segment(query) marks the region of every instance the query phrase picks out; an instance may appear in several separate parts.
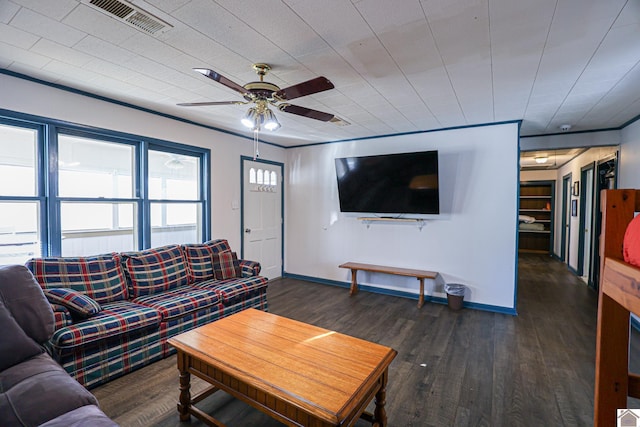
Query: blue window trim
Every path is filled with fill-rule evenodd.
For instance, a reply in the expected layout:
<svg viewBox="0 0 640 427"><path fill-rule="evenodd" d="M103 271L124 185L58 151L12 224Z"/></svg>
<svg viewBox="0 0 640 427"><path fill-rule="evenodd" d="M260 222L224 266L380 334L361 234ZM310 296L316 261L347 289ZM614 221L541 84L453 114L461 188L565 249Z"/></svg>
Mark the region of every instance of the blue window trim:
<svg viewBox="0 0 640 427"><path fill-rule="evenodd" d="M211 190L210 185L211 155L210 149L122 132L84 125L2 109L0 109L0 125L5 125L36 130L38 135L36 151L38 174L37 178L38 190L36 196L0 196L0 201L38 201L40 205L40 235L42 256L56 256L61 254L61 229L60 206L61 202L124 202L137 204L138 219L138 250L151 247L151 232L150 207L152 202L175 203L198 203L202 205L201 240L210 240L211 226ZM133 145L136 164L133 172L134 186L133 198L121 198L59 197L57 176L58 172L58 134L74 136L103 141ZM201 184L198 199L190 200L148 200L148 150L160 151L197 157L200 163L199 178Z"/></svg>

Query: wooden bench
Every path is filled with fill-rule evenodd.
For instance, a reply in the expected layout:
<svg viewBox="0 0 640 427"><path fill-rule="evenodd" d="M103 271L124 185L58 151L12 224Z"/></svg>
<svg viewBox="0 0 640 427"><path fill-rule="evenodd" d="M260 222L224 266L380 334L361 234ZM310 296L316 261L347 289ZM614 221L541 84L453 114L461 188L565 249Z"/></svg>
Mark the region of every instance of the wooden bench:
<svg viewBox="0 0 640 427"><path fill-rule="evenodd" d="M357 273L359 270L372 272L389 274L412 277L416 277L420 283L420 291L419 295L418 308L422 307L424 303L424 278L434 279L438 276L438 272L393 267L360 263L352 262L348 262L339 265L339 268L346 268L351 270L351 278L352 276L350 291L351 296L355 295L358 291L357 278Z"/></svg>

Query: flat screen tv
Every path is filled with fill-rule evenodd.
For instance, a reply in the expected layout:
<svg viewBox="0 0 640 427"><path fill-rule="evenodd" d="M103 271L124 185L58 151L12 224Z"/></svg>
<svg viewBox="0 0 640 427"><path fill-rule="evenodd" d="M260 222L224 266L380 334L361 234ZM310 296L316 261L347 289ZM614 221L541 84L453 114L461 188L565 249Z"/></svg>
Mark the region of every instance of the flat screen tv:
<svg viewBox="0 0 640 427"><path fill-rule="evenodd" d="M366 213L385 215L414 214L439 214L438 156L438 152L434 150L418 152L357 157L336 158L335 161L340 208L341 212Z"/></svg>

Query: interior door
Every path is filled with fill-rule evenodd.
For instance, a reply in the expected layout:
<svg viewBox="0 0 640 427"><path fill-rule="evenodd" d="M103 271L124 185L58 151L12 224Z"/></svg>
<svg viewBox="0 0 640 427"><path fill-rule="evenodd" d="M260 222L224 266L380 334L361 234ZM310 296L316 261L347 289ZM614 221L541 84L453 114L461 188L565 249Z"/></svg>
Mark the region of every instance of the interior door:
<svg viewBox="0 0 640 427"><path fill-rule="evenodd" d="M600 211L600 193L602 189L613 189L617 188L617 153L612 159L599 161L596 168L594 205L598 208L595 209L594 236L595 241L596 241L591 263L593 266L592 273L593 279L592 281L594 289L599 290L600 270L600 266L601 262L599 250L599 241L601 229L602 215Z"/></svg>
<svg viewBox="0 0 640 427"><path fill-rule="evenodd" d="M282 276L282 247L283 225L282 207L283 201L282 194L282 175L283 165L278 163L251 160L242 158L243 178L243 205L242 210L243 258L260 262L262 267L261 274L271 279Z"/></svg>
<svg viewBox="0 0 640 427"><path fill-rule="evenodd" d="M593 164L587 168L582 170L581 175L581 183L582 185L580 197L581 213L580 224L581 228L580 245L582 247L581 258L579 265L579 272L584 281L592 287L591 263L593 246L593 229L594 171Z"/></svg>

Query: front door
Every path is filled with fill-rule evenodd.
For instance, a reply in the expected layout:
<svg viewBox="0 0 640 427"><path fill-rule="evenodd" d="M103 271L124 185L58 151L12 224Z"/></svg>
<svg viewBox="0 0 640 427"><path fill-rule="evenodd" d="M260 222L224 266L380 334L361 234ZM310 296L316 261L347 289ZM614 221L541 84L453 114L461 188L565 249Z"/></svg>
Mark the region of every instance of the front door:
<svg viewBox="0 0 640 427"><path fill-rule="evenodd" d="M282 276L282 247L283 225L282 206L283 202L282 181L283 164L278 163L242 158L243 181L242 232L243 237L242 258L260 262L262 267L261 274L270 279Z"/></svg>

